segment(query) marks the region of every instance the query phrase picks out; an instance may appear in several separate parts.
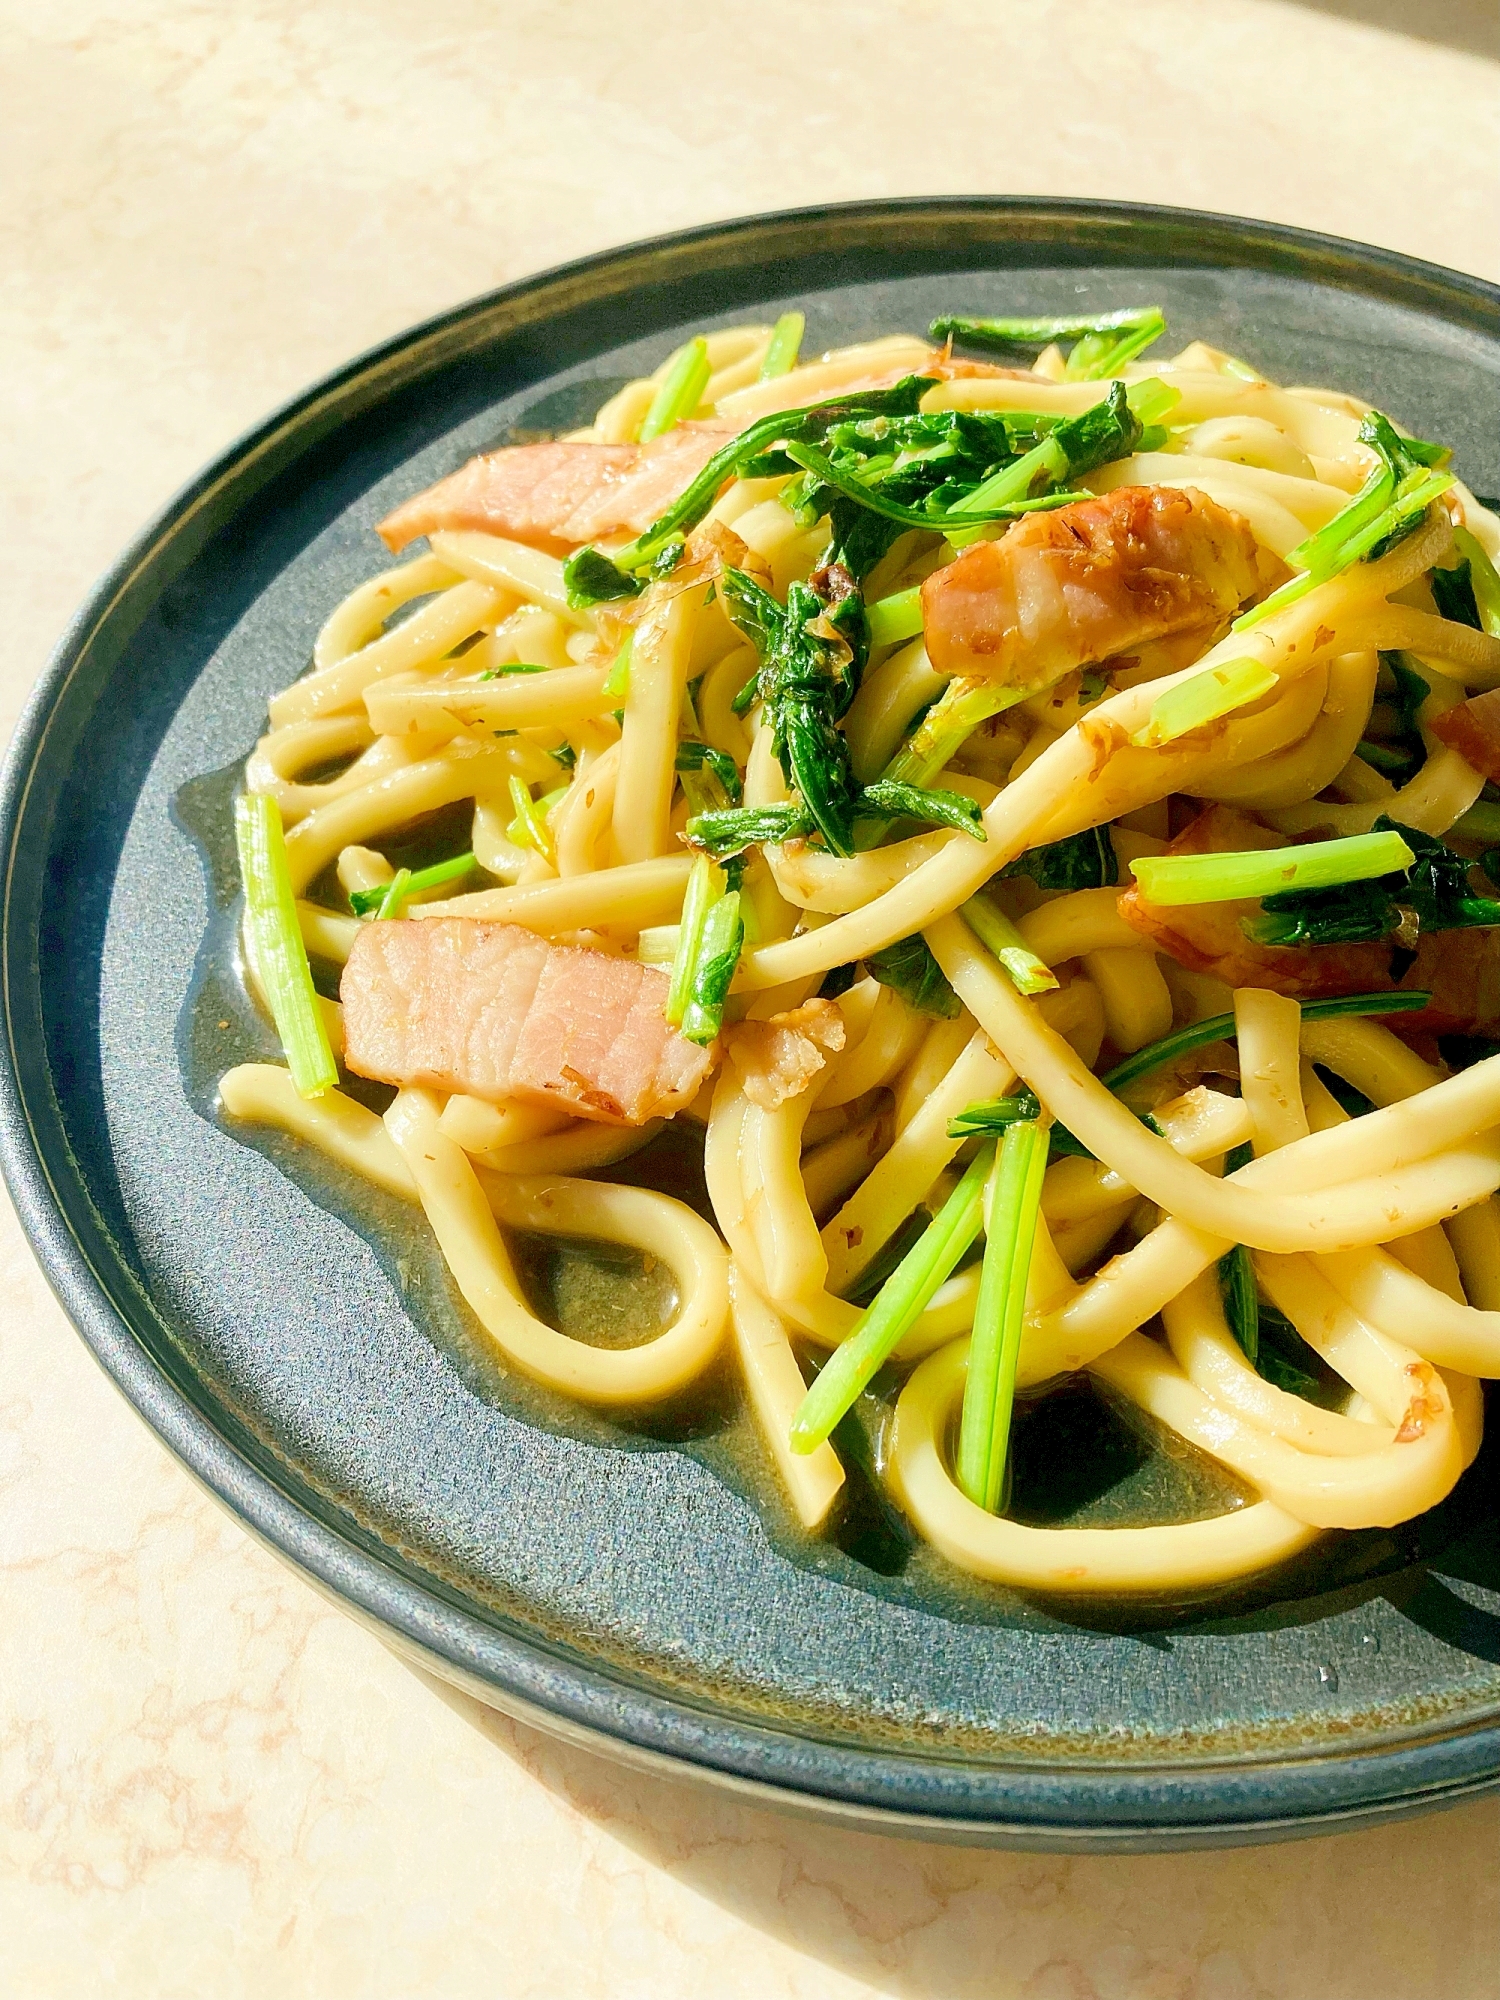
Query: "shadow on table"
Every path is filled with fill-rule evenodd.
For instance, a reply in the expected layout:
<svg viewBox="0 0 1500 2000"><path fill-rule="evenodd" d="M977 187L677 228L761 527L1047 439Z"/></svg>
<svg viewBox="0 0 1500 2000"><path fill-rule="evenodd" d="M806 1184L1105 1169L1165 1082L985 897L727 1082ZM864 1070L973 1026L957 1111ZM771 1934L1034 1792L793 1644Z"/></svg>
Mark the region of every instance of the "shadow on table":
<svg viewBox="0 0 1500 2000"><path fill-rule="evenodd" d="M1493 1995L1494 1940L1500 1933L1500 1802L1485 1801L1415 1822L1267 1848L1157 1856L1071 1857L977 1850L848 1831L747 1803L698 1783L644 1774L559 1742L414 1669L434 1693L550 1792L648 1862L742 1921L879 1994L910 2000L1086 2000L1163 1994L1186 2000L1433 2000L1486 2000ZM768 1968L767 1990L783 1990Z"/></svg>
<svg viewBox="0 0 1500 2000"><path fill-rule="evenodd" d="M1500 10L1493 0L1294 0L1307 9L1391 31L1467 53L1500 60Z"/></svg>

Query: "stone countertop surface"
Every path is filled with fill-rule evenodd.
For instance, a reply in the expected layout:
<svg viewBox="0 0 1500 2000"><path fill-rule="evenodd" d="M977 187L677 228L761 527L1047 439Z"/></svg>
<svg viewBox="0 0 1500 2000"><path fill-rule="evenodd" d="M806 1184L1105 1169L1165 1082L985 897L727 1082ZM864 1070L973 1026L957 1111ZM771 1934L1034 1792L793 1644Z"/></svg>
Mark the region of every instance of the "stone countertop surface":
<svg viewBox="0 0 1500 2000"><path fill-rule="evenodd" d="M860 196L995 191L1141 199L1251 214L1352 236L1500 278L1500 14L1493 0L1067 0L831 0L736 7L511 0L196 0L0 0L3 604L0 708L7 731L71 608L125 539L199 464L265 411L351 354L466 296L608 244L737 213ZM1500 1802L1358 1835L1251 1851L1136 1859L1058 1859L962 1850L837 1832L615 1767L509 1722L413 1673L245 1536L160 1449L70 1333L7 1208L0 1232L0 1991L14 2000L464 2000L911 1996L1055 2000L1469 2000L1500 1994Z"/></svg>

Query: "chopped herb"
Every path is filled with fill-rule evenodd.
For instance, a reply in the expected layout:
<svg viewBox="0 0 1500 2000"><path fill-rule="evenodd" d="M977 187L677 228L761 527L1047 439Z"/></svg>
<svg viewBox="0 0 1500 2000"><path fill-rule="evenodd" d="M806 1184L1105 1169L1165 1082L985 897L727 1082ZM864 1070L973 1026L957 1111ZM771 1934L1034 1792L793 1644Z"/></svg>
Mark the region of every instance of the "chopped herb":
<svg viewBox="0 0 1500 2000"><path fill-rule="evenodd" d="M599 603L637 596L645 587L644 580L618 567L614 561L593 546L586 546L569 557L563 567L568 605L574 609L587 609Z"/></svg>
<svg viewBox="0 0 1500 2000"><path fill-rule="evenodd" d="M744 939L740 892L731 889L709 909L692 978L690 995L682 1016L681 1031L686 1039L702 1046L713 1042L721 1029L723 1009L739 961Z"/></svg>
<svg viewBox="0 0 1500 2000"><path fill-rule="evenodd" d="M1015 986L1023 995L1034 995L1057 988L1060 983L1053 972L1027 945L1015 925L981 893L962 905L959 912L967 925L1000 963Z"/></svg>
<svg viewBox="0 0 1500 2000"><path fill-rule="evenodd" d="M721 862L755 845L780 845L795 838L804 838L815 829L811 816L794 805L779 804L755 808L747 807L702 813L689 819L684 833L688 844Z"/></svg>
<svg viewBox="0 0 1500 2000"><path fill-rule="evenodd" d="M1016 1121L1037 1121L1040 1117L1040 1105L1033 1093L1025 1091L1020 1093L974 1103L949 1120L947 1131L950 1138L966 1138L974 1136L999 1134Z"/></svg>
<svg viewBox="0 0 1500 2000"><path fill-rule="evenodd" d="M896 644L919 635L923 629L923 616L920 584L879 600L867 608L871 648Z"/></svg>
<svg viewBox="0 0 1500 2000"><path fill-rule="evenodd" d="M1067 380L1099 379L1113 374L1164 334L1167 322L1160 306L1145 306L1100 315L993 319L949 315L933 320L929 333L934 340L953 338L971 345L1006 350L1039 350L1059 341L1076 342L1066 364Z"/></svg>
<svg viewBox="0 0 1500 2000"><path fill-rule="evenodd" d="M1006 1126L987 1191L986 1246L970 1344L955 1470L958 1485L971 1501L994 1514L1001 1500L1023 1326L1026 1293L1048 1153L1047 1135L1034 1120L1019 1119Z"/></svg>
<svg viewBox="0 0 1500 2000"><path fill-rule="evenodd" d="M1474 863L1454 853L1443 840L1410 827L1399 828L1384 814L1376 823L1377 832L1395 832L1414 853L1407 867L1349 887L1297 890L1265 896L1260 917L1242 920L1242 928L1255 942L1279 946L1353 943L1395 936L1408 947L1423 933L1500 925L1500 901L1473 893L1469 880Z"/></svg>
<svg viewBox="0 0 1500 2000"><path fill-rule="evenodd" d="M675 353L660 381L639 432L640 441L645 444L672 429L683 418L691 417L701 401L710 373L706 341L700 337L689 341Z"/></svg>
<svg viewBox="0 0 1500 2000"><path fill-rule="evenodd" d="M1131 1055L1100 1079L1107 1090L1117 1093L1145 1075L1174 1062L1197 1049L1236 1036L1235 1017L1225 1013L1194 1023ZM1429 991L1394 991L1341 996L1301 1003L1302 1021L1350 1017L1367 1017L1421 1011L1433 998Z"/></svg>
<svg viewBox="0 0 1500 2000"><path fill-rule="evenodd" d="M859 796L859 810L891 818L908 818L965 832L982 843L988 839L982 824L982 812L977 802L965 795L948 790L929 788L884 777L864 787Z"/></svg>
<svg viewBox="0 0 1500 2000"><path fill-rule="evenodd" d="M350 892L349 901L354 914L362 917L395 915L401 904L415 894L460 879L473 871L477 864L472 851L416 871L400 870L390 884ZM401 878L405 878L394 906L390 907L392 894Z"/></svg>
<svg viewBox="0 0 1500 2000"><path fill-rule="evenodd" d="M1118 862L1108 827L1099 826L1029 850L1000 871L1002 877L1026 876L1046 891L1072 891L1117 885L1119 878Z"/></svg>
<svg viewBox="0 0 1500 2000"><path fill-rule="evenodd" d="M758 380L763 382L784 376L796 366L801 342L805 328L805 317L801 312L792 311L779 316L775 324L761 366Z"/></svg>
<svg viewBox="0 0 1500 2000"><path fill-rule="evenodd" d="M1150 748L1161 747L1210 724L1273 691L1279 685L1277 675L1257 659L1240 658L1206 670L1164 692L1154 702L1146 725L1131 736L1132 746Z"/></svg>
<svg viewBox="0 0 1500 2000"><path fill-rule="evenodd" d="M1382 831L1283 848L1237 852L1144 856L1130 863L1141 894L1158 906L1176 907L1271 896L1294 889L1321 889L1365 881L1411 865L1415 857L1403 834L1392 826Z"/></svg>
<svg viewBox="0 0 1500 2000"><path fill-rule="evenodd" d="M884 1363L980 1233L984 1189L994 1157L994 1141L985 1141L948 1199L841 1345L835 1348L806 1395L789 1431L793 1451L809 1453L822 1443Z"/></svg>
<svg viewBox="0 0 1500 2000"><path fill-rule="evenodd" d="M1445 447L1399 436L1385 415L1372 410L1359 425L1358 439L1378 455L1379 463L1357 495L1324 526L1290 552L1285 561L1301 572L1235 621L1233 631L1246 631L1360 560L1374 560L1416 529L1431 503L1452 485L1454 474L1433 468L1449 456Z"/></svg>
<svg viewBox="0 0 1500 2000"><path fill-rule="evenodd" d="M719 748L689 738L680 742L676 753L675 768L682 780L684 793L695 815L722 810L725 806L738 807L743 799L743 786L740 772L733 758Z"/></svg>
<svg viewBox="0 0 1500 2000"><path fill-rule="evenodd" d="M866 961L870 973L882 985L894 990L914 1009L940 1018L955 1019L961 1010L961 1003L920 933L895 942L870 955Z"/></svg>
<svg viewBox="0 0 1500 2000"><path fill-rule="evenodd" d="M305 1098L321 1095L337 1083L337 1070L325 1029L296 912L279 806L269 794L248 792L235 800L235 834L246 905L247 943L253 966L273 1018L296 1090Z"/></svg>

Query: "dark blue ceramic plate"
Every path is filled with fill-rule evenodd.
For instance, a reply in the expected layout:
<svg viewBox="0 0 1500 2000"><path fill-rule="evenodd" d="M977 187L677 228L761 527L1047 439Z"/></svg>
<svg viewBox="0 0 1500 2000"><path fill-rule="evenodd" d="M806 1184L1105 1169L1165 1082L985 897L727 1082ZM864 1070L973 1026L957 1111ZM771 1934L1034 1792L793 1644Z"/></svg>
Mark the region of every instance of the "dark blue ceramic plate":
<svg viewBox="0 0 1500 2000"><path fill-rule="evenodd" d="M269 1136L247 1146L215 1122L214 1076L268 1041L226 978L228 770L254 742L270 693L300 673L327 608L382 560L370 526L396 501L497 440L577 425L618 381L651 366L690 329L804 308L810 349L925 323L939 309L1042 312L1163 300L1179 337L1203 336L1292 379L1367 392L1423 435L1449 440L1479 490L1500 489L1500 292L1477 281L1358 246L1213 216L1088 204L979 200L849 206L719 226L604 255L502 291L406 335L310 391L212 464L132 546L79 614L21 724L5 777L3 1164L25 1225L63 1303L105 1367L170 1448L266 1542L414 1658L495 1704L587 1742L863 1824L1075 1850L1244 1841L1365 1821L1463 1798L1500 1780L1500 1572L1494 1451L1435 1516L1395 1534L1337 1537L1248 1597L1127 1618L1038 1604L954 1579L867 1494L833 1541L801 1543L765 1495L728 1380L646 1427L580 1416L506 1376L481 1353L413 1217ZM1142 1505L1205 1506L1190 1474L1116 1431L1084 1398L1035 1439L1036 1504L1055 1518L1123 1520ZM620 1273L579 1268L535 1272L571 1311L612 1296ZM1058 1466L1096 1468L1070 1487Z"/></svg>

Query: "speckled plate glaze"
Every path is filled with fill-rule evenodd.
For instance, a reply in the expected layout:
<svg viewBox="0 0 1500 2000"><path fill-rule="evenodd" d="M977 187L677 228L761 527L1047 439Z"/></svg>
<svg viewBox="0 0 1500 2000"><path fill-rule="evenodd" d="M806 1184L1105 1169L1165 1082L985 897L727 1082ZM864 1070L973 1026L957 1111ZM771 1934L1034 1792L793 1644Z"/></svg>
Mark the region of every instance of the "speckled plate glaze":
<svg viewBox="0 0 1500 2000"><path fill-rule="evenodd" d="M1161 299L1180 338L1202 335L1293 381L1311 379L1370 394L1420 433L1449 440L1479 490L1500 489L1500 292L1476 280L1323 237L1189 212L1040 201L951 200L859 205L735 222L605 254L492 294L402 336L311 390L208 466L124 555L79 614L33 698L10 753L3 791L5 1064L0 1083L0 1146L20 1215L65 1307L101 1362L171 1450L261 1538L412 1658L493 1703L593 1746L868 1826L1072 1850L1230 1843L1333 1828L1451 1802L1500 1781L1500 1452L1490 1449L1438 1516L1397 1535L1339 1538L1237 1606L1113 1621L956 1584L882 1520L809 1551L751 1496L726 1384L688 1417L637 1428L568 1413L506 1378L477 1348L420 1227L271 1136L243 1145L215 1121L213 1075L267 1038L225 983L224 776L258 735L269 694L301 672L326 610L382 559L370 527L391 504L491 443L577 425L620 380L655 364L688 330L804 308L810 349L925 322L937 309L1042 312Z"/></svg>

